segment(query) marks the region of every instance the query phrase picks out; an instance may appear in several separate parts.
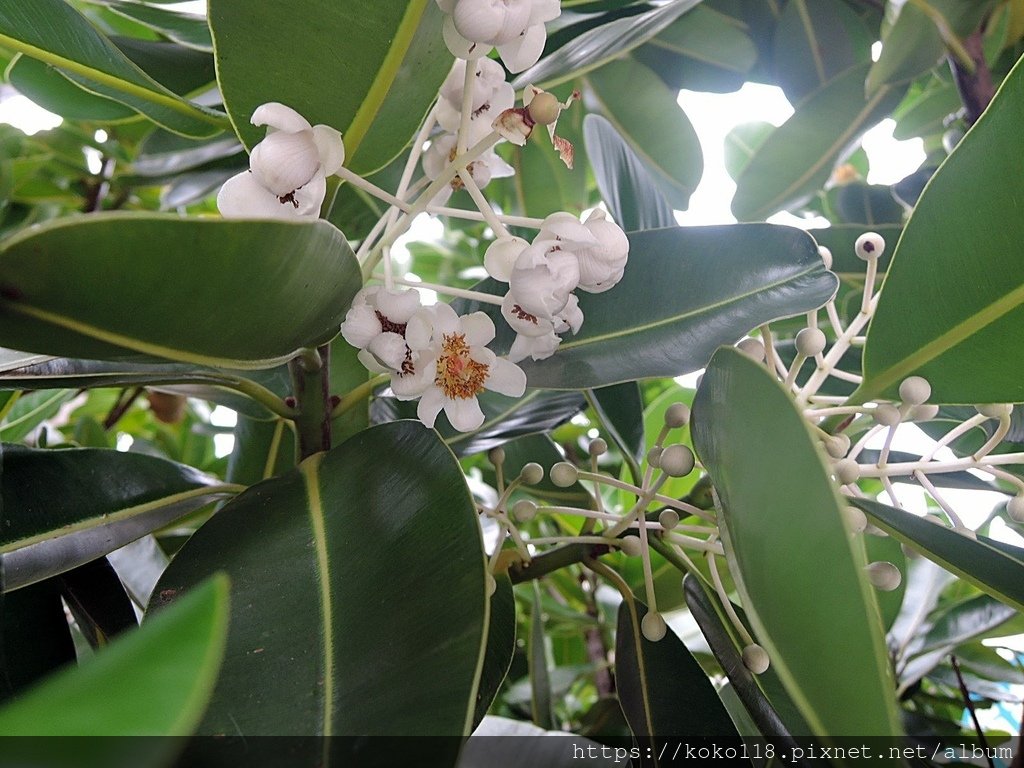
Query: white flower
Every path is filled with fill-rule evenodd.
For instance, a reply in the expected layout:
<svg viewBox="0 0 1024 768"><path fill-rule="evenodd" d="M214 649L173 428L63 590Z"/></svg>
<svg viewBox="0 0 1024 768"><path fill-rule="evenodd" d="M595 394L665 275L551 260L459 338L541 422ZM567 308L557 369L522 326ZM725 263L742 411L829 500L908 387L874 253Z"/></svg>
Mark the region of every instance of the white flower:
<svg viewBox="0 0 1024 768"><path fill-rule="evenodd" d="M488 274L493 278L502 282L508 282L516 261L521 253L529 246L528 242L522 238L513 236L503 236L498 238L489 245L484 255L484 267Z"/></svg>
<svg viewBox="0 0 1024 768"><path fill-rule="evenodd" d="M562 340L557 334L571 330L575 335L582 325L584 317L575 295L570 295L565 307L551 321L526 312L516 301L511 292L504 297L501 309L503 316L517 334L507 358L512 362L517 362L529 356L536 360L541 360L551 356Z"/></svg>
<svg viewBox="0 0 1024 768"><path fill-rule="evenodd" d="M521 253L509 278L510 293L523 310L536 317L551 320L565 308L571 293L579 283L580 274L578 258L571 252L563 250L557 240L537 240Z"/></svg>
<svg viewBox="0 0 1024 768"><path fill-rule="evenodd" d="M608 219L604 211L596 208L582 224L569 213L554 213L544 221L537 238L559 239L563 248L574 253L578 258L580 271L579 288L592 293L604 292L614 286L622 277L628 258L629 242L624 232L613 222Z"/></svg>
<svg viewBox="0 0 1024 768"><path fill-rule="evenodd" d="M504 63L513 73L522 71L536 63L542 53L546 39L544 23L560 16L560 3L556 0L436 0L439 6L447 15L443 29L445 41L453 55L462 59L474 59L487 56L493 46L497 46Z"/></svg>
<svg viewBox="0 0 1024 768"><path fill-rule="evenodd" d="M561 338L552 331L539 336L517 335L508 353L508 359L512 362L516 363L529 357L536 361L542 360L552 356L561 342Z"/></svg>
<svg viewBox="0 0 1024 768"><path fill-rule="evenodd" d="M414 289L402 290L388 290L380 286L370 286L362 289L357 293L341 327L342 335L348 343L357 348L366 349L375 337L386 332L395 333L404 338L406 325L413 315L421 306L419 294Z"/></svg>
<svg viewBox="0 0 1024 768"><path fill-rule="evenodd" d="M475 73L471 96L468 144L471 146L491 132L491 123L504 111L515 104L515 91L505 79L504 70L496 61L486 58L474 60ZM437 119L442 128L453 133L459 131L467 62L459 58L441 89L437 109Z"/></svg>
<svg viewBox="0 0 1024 768"><path fill-rule="evenodd" d="M344 146L340 133L326 125L311 126L308 121L292 109L279 103L271 102L258 107L252 116L251 122L258 126L267 126L267 136L251 150L249 170L232 177L222 186L217 199L218 209L225 218L290 218L317 217L326 192L326 176L336 173L344 163Z"/></svg>
<svg viewBox="0 0 1024 768"><path fill-rule="evenodd" d="M430 146L422 153L422 164L425 175L432 180L438 178L454 158L457 144L456 134L446 133L432 138ZM482 189L494 178L500 178L514 175L514 169L498 156L492 149L484 153L466 167L475 185ZM448 186L442 189L432 201L432 205L443 205L454 191L462 188L463 182L457 175Z"/></svg>
<svg viewBox="0 0 1024 768"><path fill-rule="evenodd" d="M522 370L510 361L498 357L485 346L495 335L494 324L486 314L478 312L460 317L448 304L438 304L419 311L409 323L407 337L410 348L421 353L417 367L428 365L427 360L433 360L433 380L426 386L418 405L417 415L424 424L431 428L442 409L454 428L463 432L477 429L483 422L484 416L476 397L486 389L516 398L525 392L526 378Z"/></svg>

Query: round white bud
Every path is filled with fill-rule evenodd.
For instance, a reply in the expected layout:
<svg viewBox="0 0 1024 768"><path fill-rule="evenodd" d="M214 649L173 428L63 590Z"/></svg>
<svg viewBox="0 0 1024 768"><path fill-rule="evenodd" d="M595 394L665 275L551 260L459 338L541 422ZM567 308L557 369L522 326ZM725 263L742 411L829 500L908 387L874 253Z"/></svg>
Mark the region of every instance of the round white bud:
<svg viewBox="0 0 1024 768"><path fill-rule="evenodd" d="M765 358L765 348L763 344L760 340L752 338L747 338L740 341L737 345L737 349L741 352L757 362L762 362Z"/></svg>
<svg viewBox="0 0 1024 768"><path fill-rule="evenodd" d="M607 452L608 448L607 442L601 438L596 438L590 442L588 448L590 456L597 457L602 455Z"/></svg>
<svg viewBox="0 0 1024 768"><path fill-rule="evenodd" d="M819 256L821 257L826 269L831 269L833 262L833 257L830 249L825 246L819 246L818 249Z"/></svg>
<svg viewBox="0 0 1024 768"><path fill-rule="evenodd" d="M623 553L631 557L637 557L641 555L642 551L642 544L638 536L632 535L627 535L618 540L619 546Z"/></svg>
<svg viewBox="0 0 1024 768"><path fill-rule="evenodd" d="M659 515L659 522L663 529L670 530L674 528L679 524L680 520L679 513L672 509L664 509Z"/></svg>
<svg viewBox="0 0 1024 768"><path fill-rule="evenodd" d="M685 426L688 422L690 417L690 409L685 403L674 403L664 412L664 424L670 428L677 428Z"/></svg>
<svg viewBox="0 0 1024 768"><path fill-rule="evenodd" d="M922 404L924 405L913 406L908 413L908 418L910 421L923 422L931 421L937 417L939 413L939 406L935 404Z"/></svg>
<svg viewBox="0 0 1024 768"><path fill-rule="evenodd" d="M848 458L844 458L837 462L834 469L837 480L841 485L847 485L856 482L860 476L860 467L856 461Z"/></svg>
<svg viewBox="0 0 1024 768"><path fill-rule="evenodd" d="M903 380L899 387L899 395L902 402L911 405L920 405L926 402L931 396L931 387L928 381L922 377L918 376L912 376Z"/></svg>
<svg viewBox="0 0 1024 768"><path fill-rule="evenodd" d="M516 521L522 523L527 522L535 517L538 507L534 501L527 499L522 499L515 502L511 510L512 515Z"/></svg>
<svg viewBox="0 0 1024 768"><path fill-rule="evenodd" d="M849 529L852 533L863 533L868 525L867 517L861 509L851 506L844 506L842 512L844 517L848 525Z"/></svg>
<svg viewBox="0 0 1024 768"><path fill-rule="evenodd" d="M660 468L668 475L672 477L682 477L688 475L695 467L695 458L691 449L683 444L674 444L665 448L660 457Z"/></svg>
<svg viewBox="0 0 1024 768"><path fill-rule="evenodd" d="M825 448L827 452L832 458L839 459L844 458L849 451L851 443L850 438L844 434L838 434L828 437L824 442Z"/></svg>
<svg viewBox="0 0 1024 768"><path fill-rule="evenodd" d="M500 447L492 448L488 453L488 458L492 465L496 467L503 464L506 455L504 449Z"/></svg>
<svg viewBox="0 0 1024 768"><path fill-rule="evenodd" d="M884 403L879 405L870 413L877 424L884 426L894 426L900 422L901 416L898 408L890 404Z"/></svg>
<svg viewBox="0 0 1024 768"><path fill-rule="evenodd" d="M1024 495L1017 495L1008 500L1006 507L1008 516L1014 521L1020 523L1024 523Z"/></svg>
<svg viewBox="0 0 1024 768"><path fill-rule="evenodd" d="M768 655L764 648L754 642L742 649L742 659L744 664L751 673L756 674L762 674L769 668L770 660Z"/></svg>
<svg viewBox="0 0 1024 768"><path fill-rule="evenodd" d="M548 126L557 120L561 110L561 105L553 94L542 91L534 96L527 108L530 117L536 124Z"/></svg>
<svg viewBox="0 0 1024 768"><path fill-rule="evenodd" d="M667 626L660 613L648 612L641 621L641 629L642 633L646 639L652 642L659 642L666 634L667 630Z"/></svg>
<svg viewBox="0 0 1024 768"><path fill-rule="evenodd" d="M896 589L900 586L902 580L902 576L898 568L893 563L882 561L869 563L865 568L869 582L877 589L884 591L892 591Z"/></svg>
<svg viewBox="0 0 1024 768"><path fill-rule="evenodd" d="M531 486L536 485L543 480L544 472L543 468L537 463L531 462L524 465L520 473L520 478L523 483Z"/></svg>
<svg viewBox="0 0 1024 768"><path fill-rule="evenodd" d="M827 341L825 334L818 328L804 328L798 332L795 338L795 346L798 353L806 357L813 357L823 351L826 345Z"/></svg>
<svg viewBox="0 0 1024 768"><path fill-rule="evenodd" d="M578 469L573 465L567 462L560 462L552 466L550 473L550 478L553 484L559 487L564 488L571 486L578 481Z"/></svg>
<svg viewBox="0 0 1024 768"><path fill-rule="evenodd" d="M865 261L870 261L879 258L883 253L885 249L885 242L881 235L873 232L867 232L858 237L855 243L855 252L857 257Z"/></svg>
<svg viewBox="0 0 1024 768"><path fill-rule="evenodd" d="M661 457L664 449L659 446L654 446L647 452L647 460L649 465L656 468L660 466Z"/></svg>
<svg viewBox="0 0 1024 768"><path fill-rule="evenodd" d="M1013 409L1013 405L1008 403L995 403L991 404L980 404L975 406L978 413L992 419L1002 419L1010 416Z"/></svg>

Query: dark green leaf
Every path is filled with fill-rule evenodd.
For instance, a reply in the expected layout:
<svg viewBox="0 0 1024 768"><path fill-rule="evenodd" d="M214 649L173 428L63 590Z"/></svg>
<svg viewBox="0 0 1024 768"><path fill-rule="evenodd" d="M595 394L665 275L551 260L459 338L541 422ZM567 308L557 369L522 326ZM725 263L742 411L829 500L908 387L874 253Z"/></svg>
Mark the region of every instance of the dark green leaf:
<svg viewBox="0 0 1024 768"><path fill-rule="evenodd" d="M5 345L73 357L108 359L124 358L133 352L189 362L247 368L270 368L290 358L298 348L322 343L336 334L351 298L361 284L358 267L344 236L330 224L181 218L172 216L114 213L79 219L63 219L4 241L0 249L0 339Z"/></svg>
<svg viewBox="0 0 1024 768"><path fill-rule="evenodd" d="M509 670L516 648L516 607L512 585L507 575L501 573L495 577L496 587L494 592L490 597L490 609L486 648L478 687L473 725L474 729L485 719L486 714Z"/></svg>
<svg viewBox="0 0 1024 768"><path fill-rule="evenodd" d="M213 46L210 30L204 17L199 15L161 8L136 2L121 2L108 3L111 10L143 25L181 45L203 51L213 53Z"/></svg>
<svg viewBox="0 0 1024 768"><path fill-rule="evenodd" d="M599 115L588 114L584 121L584 137L588 155L602 196L613 218L627 231L654 229L676 225L672 207L659 189L643 161L624 140L612 124Z"/></svg>
<svg viewBox="0 0 1024 768"><path fill-rule="evenodd" d="M1017 362L1024 353L1024 336L1018 332L1024 319L1024 275L1018 267L1020 258L1018 243L1024 240L1024 220L1017 207L1024 177L1024 155L1018 151L1019 127L1024 121L1024 62L1017 63L985 113L938 170L921 197L900 239L870 331L864 354L864 381L858 394L862 400L895 395L902 380L911 375L923 376L931 383L933 403L1021 402L1024 398L1024 383Z"/></svg>
<svg viewBox="0 0 1024 768"><path fill-rule="evenodd" d="M717 490L721 501L720 527L731 572L759 641L765 648L780 678L814 733L826 740L836 734L897 735L900 731L891 672L874 597L862 570L866 564L862 547L854 545L816 439L789 396L764 367L733 348L721 348L709 364L694 402L692 428L695 447ZM813 542L814 558L805 557L809 543Z"/></svg>
<svg viewBox="0 0 1024 768"><path fill-rule="evenodd" d="M544 620L539 580L534 580L531 585L533 598L531 603L530 630L527 645L527 650L531 696L531 710L533 722L541 728L551 729L553 717L552 683L549 671L549 655L548 642L544 627Z"/></svg>
<svg viewBox="0 0 1024 768"><path fill-rule="evenodd" d="M995 542L983 536L969 538L953 530L900 510L865 499L859 499L854 502L868 515L871 522L933 561L971 583L992 596L1019 610L1024 610L1024 550L994 546Z"/></svg>
<svg viewBox="0 0 1024 768"><path fill-rule="evenodd" d="M0 701L4 702L18 695L48 674L65 665L74 663L76 656L72 638L57 585L53 580L48 580L4 596L0 624Z"/></svg>
<svg viewBox="0 0 1024 768"><path fill-rule="evenodd" d="M615 443L626 447L630 454L639 461L646 452L644 424L644 410L643 401L639 385L633 382L619 384L593 390L593 406L609 429L614 432Z"/></svg>
<svg viewBox="0 0 1024 768"><path fill-rule="evenodd" d="M111 638L138 625L133 606L117 574L105 556L63 573L56 578L60 593L72 614L80 630L94 649L107 645Z"/></svg>
<svg viewBox="0 0 1024 768"><path fill-rule="evenodd" d="M209 18L216 42L219 81L229 114L244 144L250 148L264 137L264 129L250 125L251 113L262 103L278 101L294 109L313 124L327 124L343 132L348 167L361 175L381 168L402 151L429 108L453 61L440 34L443 15L434 0L351 0L340 4L331 0L293 0L287 3L239 3L232 0L212 0L209 5ZM337 41L342 48L318 41ZM330 89L330 98L325 98L325 87Z"/></svg>
<svg viewBox="0 0 1024 768"><path fill-rule="evenodd" d="M572 765L613 767L621 764L613 755L609 756L608 746L575 734L545 730L527 722L489 715L481 722L479 727L467 741L457 763L457 768L562 768L570 761Z"/></svg>
<svg viewBox="0 0 1024 768"><path fill-rule="evenodd" d="M156 593L165 601L198 583L210 571L223 566L233 578L232 625L224 667L200 733L307 735L467 735L474 716L478 664L483 652L487 620L486 577L479 524L459 466L433 432L413 422L397 422L365 430L328 453L316 455L283 476L260 483L224 507L185 544L162 577ZM298 743L303 762L320 759L324 743L311 738ZM429 765L451 765L452 755L442 748L420 758ZM396 576L396 563L406 575L420 574L413 592L406 577ZM351 741L343 749L370 750L372 746Z"/></svg>

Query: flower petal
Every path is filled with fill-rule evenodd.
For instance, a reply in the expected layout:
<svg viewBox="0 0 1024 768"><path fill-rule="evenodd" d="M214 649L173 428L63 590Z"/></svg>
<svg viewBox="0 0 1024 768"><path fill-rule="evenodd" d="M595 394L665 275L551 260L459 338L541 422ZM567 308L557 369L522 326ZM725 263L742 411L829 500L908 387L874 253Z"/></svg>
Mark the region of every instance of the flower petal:
<svg viewBox="0 0 1024 768"><path fill-rule="evenodd" d="M326 195L326 180L323 172L320 168L310 182L295 191L292 196L294 203L290 205L295 209L296 216L304 217L317 218ZM288 207L289 203L286 201L281 204Z"/></svg>
<svg viewBox="0 0 1024 768"><path fill-rule="evenodd" d="M445 303L434 304L432 308L434 315L434 329L435 339L445 334L462 333L459 317L454 309L449 305Z"/></svg>
<svg viewBox="0 0 1024 768"><path fill-rule="evenodd" d="M495 279L504 282L508 282L517 258L529 244L524 238L511 236L497 238L487 249L484 256L484 266L489 275Z"/></svg>
<svg viewBox="0 0 1024 768"><path fill-rule="evenodd" d="M431 344L434 329L433 324L434 314L431 307L425 307L418 310L409 320L406 327L406 343L413 351L426 349Z"/></svg>
<svg viewBox="0 0 1024 768"><path fill-rule="evenodd" d="M337 173L342 167L345 157L345 149L341 133L330 126L319 124L312 128L313 141L316 146L322 167L327 176Z"/></svg>
<svg viewBox="0 0 1024 768"><path fill-rule="evenodd" d="M541 336L530 337L518 334L507 356L510 362L515 363L530 356L533 360L542 360L550 357L561 343L561 339L553 331Z"/></svg>
<svg viewBox="0 0 1024 768"><path fill-rule="evenodd" d="M400 324L407 323L420 308L421 304L419 292L414 289L390 290L385 289L378 293L376 299L377 306L385 317L394 323Z"/></svg>
<svg viewBox="0 0 1024 768"><path fill-rule="evenodd" d="M252 114L251 123L256 126L267 126L271 129L294 133L308 130L312 127L308 121L292 108L277 102L270 102L259 106Z"/></svg>
<svg viewBox="0 0 1024 768"><path fill-rule="evenodd" d="M436 387L430 387L425 390L419 402L417 408L417 417L428 427L433 427L437 416L445 404L446 399L441 391Z"/></svg>
<svg viewBox="0 0 1024 768"><path fill-rule="evenodd" d="M403 337L396 333L390 332L384 332L371 339L366 349L384 366L391 371L400 370L408 351Z"/></svg>
<svg viewBox="0 0 1024 768"><path fill-rule="evenodd" d="M341 333L344 339L351 345L361 349L366 348L372 339L382 333L383 329L375 311L368 305L364 303L354 306L349 310L344 321L341 326Z"/></svg>
<svg viewBox="0 0 1024 768"><path fill-rule="evenodd" d="M546 42L546 30L543 24L535 24L526 28L522 34L508 43L498 46L499 54L502 60L511 73L515 74L523 71L534 65L540 58Z"/></svg>
<svg viewBox="0 0 1024 768"><path fill-rule="evenodd" d="M490 373L484 383L485 388L511 397L520 397L524 394L527 382L526 376L520 367L504 358L496 358L491 367Z"/></svg>
<svg viewBox="0 0 1024 768"><path fill-rule="evenodd" d="M250 168L259 183L278 196L285 196L310 182L320 167L320 157L311 131L293 133L278 131L269 133L267 137L253 148L250 158Z"/></svg>
<svg viewBox="0 0 1024 768"><path fill-rule="evenodd" d="M444 410L452 427L458 431L465 432L475 430L481 426L485 417L476 397L452 400L445 399Z"/></svg>
<svg viewBox="0 0 1024 768"><path fill-rule="evenodd" d="M294 219L302 217L291 203L282 204L278 197L261 185L249 171L244 171L225 182L218 193L217 206L222 216L229 219L254 218Z"/></svg>
<svg viewBox="0 0 1024 768"><path fill-rule="evenodd" d="M420 396L432 385L436 370L436 358L429 355L421 355L413 364L413 370L407 373L395 374L391 377L391 387L397 399L402 400L410 400Z"/></svg>
<svg viewBox="0 0 1024 768"><path fill-rule="evenodd" d="M371 353L365 349L361 349L357 354L357 358L363 365L368 370L374 373L391 373L391 370L381 365Z"/></svg>
<svg viewBox="0 0 1024 768"><path fill-rule="evenodd" d="M496 330L492 319L483 312L475 312L461 317L461 325L467 343L471 346L480 346L488 344L494 338Z"/></svg>

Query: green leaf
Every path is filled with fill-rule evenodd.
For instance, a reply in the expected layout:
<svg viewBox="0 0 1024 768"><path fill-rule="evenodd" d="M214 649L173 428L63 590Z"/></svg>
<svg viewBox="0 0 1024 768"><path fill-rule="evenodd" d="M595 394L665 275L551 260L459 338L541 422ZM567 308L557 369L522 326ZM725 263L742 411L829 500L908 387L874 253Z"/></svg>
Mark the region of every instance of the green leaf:
<svg viewBox="0 0 1024 768"><path fill-rule="evenodd" d="M229 584L223 576L215 576L175 606L131 632L86 663L53 676L0 711L0 731L9 736L112 736L145 735L184 736L191 733L206 706L223 655L227 631ZM37 765L41 757L51 766L54 758L67 760L73 749L83 761L77 765L102 765L104 757L111 760L107 765L123 765L120 750L131 750L131 740L101 739L78 740L71 744L35 739L23 746L5 745L5 759L15 758L11 751L24 749ZM185 741L169 739L147 743L134 765L151 766L166 765ZM96 698L99 691L114 693L103 697L102 706Z"/></svg>
<svg viewBox="0 0 1024 768"><path fill-rule="evenodd" d="M613 433L612 438L617 445L624 446L632 457L638 461L642 459L646 452L644 422L644 407L640 386L632 381L596 389L592 391L592 406L598 413L602 421Z"/></svg>
<svg viewBox="0 0 1024 768"><path fill-rule="evenodd" d="M544 620L539 580L533 580L531 584L532 588L532 596L530 620L530 632L527 644L527 652L531 698L532 721L541 728L551 729L553 718L552 683L550 676L548 640L544 628Z"/></svg>
<svg viewBox="0 0 1024 768"><path fill-rule="evenodd" d="M19 92L29 98L36 104L62 117L74 120L87 120L102 123L138 119L138 113L122 103L91 92L79 86L55 68L39 60L19 53L7 69L6 78Z"/></svg>
<svg viewBox="0 0 1024 768"><path fill-rule="evenodd" d="M153 6L137 2L121 2L108 2L108 7L115 13L137 22L150 29L183 46L210 53L213 53L213 44L208 24L203 16Z"/></svg>
<svg viewBox="0 0 1024 768"><path fill-rule="evenodd" d="M1024 337L1018 332L1024 319L1024 275L1018 268L1020 253L1018 245L1024 238L1024 219L1019 214L1017 202L1024 189L1024 156L1018 150L1020 126L1024 120L1024 62L1018 62L981 118L941 166L921 196L896 249L870 329L864 355L864 381L858 392L859 400L895 396L901 381L912 374L925 377L932 385L932 402L942 403L1024 402L1024 382L1016 363L1024 353Z"/></svg>
<svg viewBox="0 0 1024 768"><path fill-rule="evenodd" d="M342 132L346 149L346 166L362 175L383 167L405 147L432 103L453 62L441 35L443 15L433 0L349 0L343 4L328 0L294 0L288 3L239 3L234 0L212 0L209 4L209 21L215 39L219 81L229 116L244 144L250 148L263 138L266 129L249 124L253 111L263 103L278 101L294 109L313 124L327 124Z"/></svg>
<svg viewBox="0 0 1024 768"><path fill-rule="evenodd" d="M762 366L734 349L718 350L705 373L694 402L692 427L695 445L721 499L720 527L731 572L760 643L764 646L780 678L814 733L825 741L838 734L897 735L900 731L892 677L874 597L861 569L866 565L862 547L853 543L842 513L842 507L810 428L781 386ZM813 547L814 558L807 558L808 547Z"/></svg>
<svg viewBox="0 0 1024 768"><path fill-rule="evenodd" d="M650 69L634 60L627 58L613 61L589 73L585 79L588 97L592 97L598 110L610 121L638 158L661 194L676 209L687 209L691 195L699 183L703 170L703 156L700 143L692 124L677 103L676 93L663 83ZM669 225L675 222L670 218Z"/></svg>
<svg viewBox="0 0 1024 768"><path fill-rule="evenodd" d="M56 416L62 406L74 397L74 392L65 390L60 391L23 394L14 402L3 418L0 427L0 438L6 441L14 442L22 440L32 433L42 423Z"/></svg>
<svg viewBox="0 0 1024 768"><path fill-rule="evenodd" d="M894 112L893 118L897 123L893 131L893 137L898 140L906 140L931 133L942 133L945 129L945 119L959 110L962 106L962 101L954 83L945 81L932 79L928 88L921 92L915 92L914 87Z"/></svg>
<svg viewBox="0 0 1024 768"><path fill-rule="evenodd" d="M900 510L865 499L858 499L853 502L868 515L871 522L939 565L973 584L990 595L1019 610L1024 610L1024 550L1000 543L979 535L975 541L953 530Z"/></svg>
<svg viewBox="0 0 1024 768"><path fill-rule="evenodd" d="M856 256L854 246L856 239L869 229L863 225L855 224L843 224L821 229L808 230L819 245L827 247L831 252L833 259L831 270L844 281L859 285L864 285L866 263ZM891 224L874 225L870 229L883 237L887 245L886 250L878 260L878 271L885 274L891 262L892 252L902 232L902 226Z"/></svg>
<svg viewBox="0 0 1024 768"><path fill-rule="evenodd" d="M703 368L718 344L735 342L753 328L774 319L801 314L823 304L836 291L837 279L825 270L811 238L797 229L770 225L727 225L662 229L630 234L630 258L622 282L603 294L581 294L579 303L586 320L579 334L565 339L551 358L522 364L531 387L592 388L637 379L678 375Z"/></svg>
<svg viewBox="0 0 1024 768"><path fill-rule="evenodd" d="M660 749L664 741L677 739L695 747L717 745L724 749L739 747L740 738L722 702L704 671L670 628L659 642L650 641L641 633L641 623L648 612L647 606L638 601L619 604L615 654L615 674L618 696L633 735L645 758L644 765L658 766L671 764L672 760L663 758Z"/></svg>
<svg viewBox="0 0 1024 768"><path fill-rule="evenodd" d="M252 485L289 470L295 463L295 432L281 419L273 421L261 421L239 414L233 433L234 447L229 459L226 478L229 482L247 485Z"/></svg>
<svg viewBox="0 0 1024 768"><path fill-rule="evenodd" d="M139 151L131 166L133 172L139 176L157 177L175 174L200 167L213 161L236 157L244 157L242 148L237 139L231 136L220 136L210 139L197 141L162 130L154 130L140 143ZM239 165L247 165L248 161L247 157Z"/></svg>
<svg viewBox="0 0 1024 768"><path fill-rule="evenodd" d="M162 577L155 593L164 601L199 582L210 570L225 568L233 580L232 627L225 663L200 733L307 735L466 735L472 723L488 618L485 565L477 516L458 464L433 432L414 422L396 422L365 430L328 453L314 455L286 475L260 483L225 506L187 541ZM319 760L324 743L312 738L301 742L291 760ZM443 748L427 762L444 765Z"/></svg>
<svg viewBox="0 0 1024 768"><path fill-rule="evenodd" d="M901 90L881 89L865 101L862 85L867 72L867 65L859 65L851 68L808 95L789 119L766 137L737 180L737 191L731 209L738 219L747 221L765 218L776 212L804 203L827 181L835 164L861 134L889 113L902 97Z"/></svg>
<svg viewBox="0 0 1024 768"><path fill-rule="evenodd" d="M153 79L129 59L107 38L90 25L88 21L63 0L39 0L30 4L6 3L0 10L0 44L59 68L68 77L88 90L127 105L167 129L187 135L199 137L214 135L226 127L224 116L185 100Z"/></svg>
<svg viewBox="0 0 1024 768"><path fill-rule="evenodd" d="M52 579L4 595L0 620L0 702L5 702L20 695L48 674L64 666L75 663L76 653L58 586Z"/></svg>
<svg viewBox="0 0 1024 768"><path fill-rule="evenodd" d="M671 0L667 4L638 15L621 18L584 32L516 77L512 84L518 90L532 84L547 89L602 66L628 52L656 35L685 13L699 4L700 0Z"/></svg>
<svg viewBox="0 0 1024 768"><path fill-rule="evenodd" d="M113 566L104 556L90 562L62 574L55 579L60 589L60 594L74 618L76 624L93 649L107 646L112 638L138 625L133 605Z"/></svg>
<svg viewBox="0 0 1024 768"><path fill-rule="evenodd" d="M757 49L741 21L714 8L705 2L695 7L642 46L633 50L633 56L656 72L665 83L676 89L720 92L737 90L757 61Z"/></svg>
<svg viewBox="0 0 1024 768"><path fill-rule="evenodd" d="M738 124L726 136L724 143L724 163L729 176L734 180L738 179L759 148L777 126L763 120Z"/></svg>
<svg viewBox="0 0 1024 768"><path fill-rule="evenodd" d="M476 699L476 703L473 724L474 729L484 721L487 712L507 675L516 650L516 607L512 585L507 574L497 574L495 578L495 591L490 597L490 606L487 642Z"/></svg>
<svg viewBox="0 0 1024 768"><path fill-rule="evenodd" d="M676 223L671 206L657 185L643 161L626 142L611 123L599 115L589 114L584 118L584 139L588 157L593 168L599 190L613 218L627 231L634 231L674 226Z"/></svg>
<svg viewBox="0 0 1024 768"><path fill-rule="evenodd" d="M115 213L55 221L5 240L0 246L0 343L13 347L81 358L119 359L133 352L187 362L235 368L269 368L284 362L299 348L325 342L337 333L350 299L361 284L358 266L344 237L330 224L183 218L151 214Z"/></svg>
<svg viewBox="0 0 1024 768"><path fill-rule="evenodd" d="M791 103L796 104L810 93L826 84L850 67L870 60L870 49L873 38L856 12L842 0L794 0L785 5L773 37L773 62L776 78Z"/></svg>
<svg viewBox="0 0 1024 768"><path fill-rule="evenodd" d="M14 589L86 563L167 524L215 498L235 490L187 466L146 455L102 449L37 450L15 445L4 445L2 491L3 523L0 527L0 553L3 557L5 589Z"/></svg>

